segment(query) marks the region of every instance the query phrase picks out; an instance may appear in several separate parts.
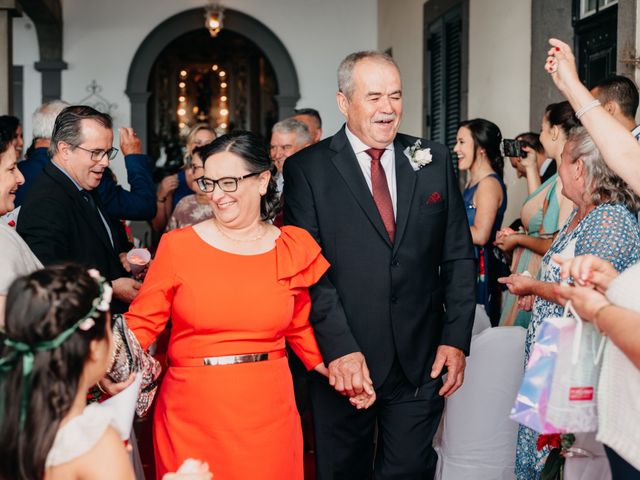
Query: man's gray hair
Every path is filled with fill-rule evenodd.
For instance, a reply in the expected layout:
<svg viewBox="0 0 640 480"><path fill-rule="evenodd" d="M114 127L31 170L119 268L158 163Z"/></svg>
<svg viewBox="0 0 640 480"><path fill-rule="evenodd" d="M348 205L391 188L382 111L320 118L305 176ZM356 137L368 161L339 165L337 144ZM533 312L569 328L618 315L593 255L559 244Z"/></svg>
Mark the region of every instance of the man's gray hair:
<svg viewBox="0 0 640 480"><path fill-rule="evenodd" d="M52 100L54 101L47 102L39 106L32 115L32 135L34 139L51 139L52 134L56 118L60 112L70 105L66 102L61 100Z"/></svg>
<svg viewBox="0 0 640 480"><path fill-rule="evenodd" d="M287 133L295 133L297 145L299 146L309 144L312 140L311 134L306 124L299 120L292 118L287 118L276 123L272 128L272 132Z"/></svg>
<svg viewBox="0 0 640 480"><path fill-rule="evenodd" d="M640 198L626 183L607 166L600 152L597 148L592 138L584 127L575 127L570 131L565 145L569 145L571 149L571 163L581 159L585 167L585 183L586 193L594 205L606 203L623 205L633 212L637 212L640 208Z"/></svg>
<svg viewBox="0 0 640 480"><path fill-rule="evenodd" d="M389 54L377 51L360 51L349 54L340 64L338 70L338 90L348 98L350 98L353 91L353 86L352 77L355 66L360 60L370 59L388 63L392 65L399 70L398 66L394 60Z"/></svg>
<svg viewBox="0 0 640 480"><path fill-rule="evenodd" d="M78 105L65 108L57 117L54 126L51 138L51 143L49 149L49 156L53 158L57 151L57 145L60 140L74 147L80 145L83 141L81 124L82 120L91 120L95 121L103 127L109 129L113 129L112 119L108 114L102 113L89 106Z"/></svg>

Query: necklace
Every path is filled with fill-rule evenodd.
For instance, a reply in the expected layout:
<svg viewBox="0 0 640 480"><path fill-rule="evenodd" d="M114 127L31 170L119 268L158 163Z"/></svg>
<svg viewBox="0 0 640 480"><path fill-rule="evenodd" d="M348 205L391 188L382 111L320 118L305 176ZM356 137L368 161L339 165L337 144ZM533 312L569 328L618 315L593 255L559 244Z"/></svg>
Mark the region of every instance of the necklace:
<svg viewBox="0 0 640 480"><path fill-rule="evenodd" d="M263 224L260 224L260 233L250 238L246 239L240 239L229 235L222 230L218 224L217 221L213 220L213 223L219 233L224 237L234 242L241 243L249 243L257 241L264 237L267 231Z"/></svg>

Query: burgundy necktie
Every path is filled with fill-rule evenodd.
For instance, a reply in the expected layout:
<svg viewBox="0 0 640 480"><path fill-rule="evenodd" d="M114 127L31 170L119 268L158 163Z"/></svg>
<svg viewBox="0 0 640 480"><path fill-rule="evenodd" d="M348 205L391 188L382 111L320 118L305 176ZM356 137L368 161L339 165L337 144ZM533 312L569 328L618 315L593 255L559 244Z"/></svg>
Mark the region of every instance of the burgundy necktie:
<svg viewBox="0 0 640 480"><path fill-rule="evenodd" d="M394 242L395 232L395 222L393 206L385 172L381 164L380 159L386 149L371 148L365 151L371 158L371 178L373 198L384 224L385 228L392 243Z"/></svg>

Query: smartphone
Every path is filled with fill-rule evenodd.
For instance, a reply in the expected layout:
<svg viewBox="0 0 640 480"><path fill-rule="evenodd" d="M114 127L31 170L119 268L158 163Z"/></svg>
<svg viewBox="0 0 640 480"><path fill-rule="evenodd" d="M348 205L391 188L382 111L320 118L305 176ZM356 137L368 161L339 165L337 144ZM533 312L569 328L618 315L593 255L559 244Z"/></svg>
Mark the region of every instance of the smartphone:
<svg viewBox="0 0 640 480"><path fill-rule="evenodd" d="M527 144L518 140L512 139L503 139L502 146L502 152L503 156L508 157L527 157L527 152L523 150L522 146L527 146Z"/></svg>

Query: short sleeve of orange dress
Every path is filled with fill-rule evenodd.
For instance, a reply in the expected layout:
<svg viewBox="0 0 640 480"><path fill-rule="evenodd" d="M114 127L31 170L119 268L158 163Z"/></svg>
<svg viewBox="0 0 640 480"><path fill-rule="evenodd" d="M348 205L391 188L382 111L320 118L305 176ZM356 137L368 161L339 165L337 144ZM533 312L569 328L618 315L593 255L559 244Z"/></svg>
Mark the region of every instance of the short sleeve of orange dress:
<svg viewBox="0 0 640 480"><path fill-rule="evenodd" d="M273 250L257 255L239 255L219 250L202 239L192 227L176 230L164 235L140 292L125 316L129 326L144 348L148 347L171 319L172 327L168 350L169 366L158 395L154 421L154 429L158 478L164 473L176 470L185 458L194 457L207 461L216 478L302 479L302 451L300 427L286 358L232 365L204 366L202 358L268 352L284 349L286 340L309 370L323 361L308 319L311 305L308 287L318 281L329 267L314 239L303 229L289 226L283 227Z"/></svg>

